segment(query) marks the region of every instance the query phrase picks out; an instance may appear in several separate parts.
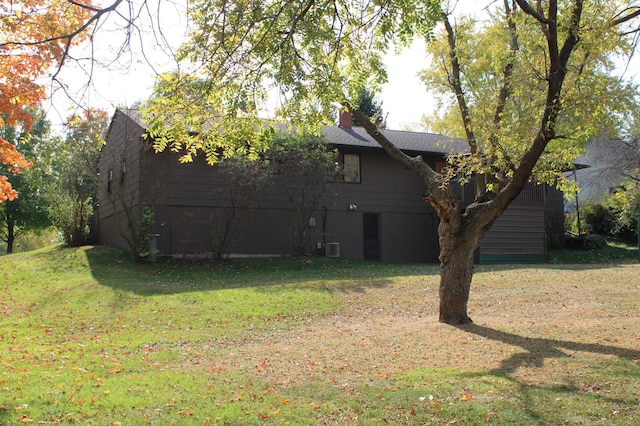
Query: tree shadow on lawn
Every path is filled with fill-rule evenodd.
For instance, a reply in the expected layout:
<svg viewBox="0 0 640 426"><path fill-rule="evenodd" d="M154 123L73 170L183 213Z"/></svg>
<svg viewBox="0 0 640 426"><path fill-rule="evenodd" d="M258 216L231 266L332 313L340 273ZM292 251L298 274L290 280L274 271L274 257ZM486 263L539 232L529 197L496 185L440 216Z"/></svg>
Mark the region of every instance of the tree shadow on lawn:
<svg viewBox="0 0 640 426"><path fill-rule="evenodd" d="M593 343L586 343L554 339L525 337L475 324L456 325L460 330L491 340L519 347L525 351L514 354L503 360L499 367L490 371L489 374L506 379L516 384L520 389L524 404L523 408L531 417L542 423L550 423L539 406L542 396L546 392L558 395L587 395L594 400L605 400L609 404L621 407L630 404L630 399L620 395L612 394L608 392L598 393L602 384L594 383L589 387L581 386L577 383L557 384L559 383L539 384L535 385L519 379L515 375L516 370L521 367L543 367L545 360L552 359L571 358L572 354L564 352L564 350L612 356L635 363L640 362L640 350ZM609 374L629 379L640 380L640 370L632 367L619 371L613 371ZM628 394L633 402L634 394Z"/></svg>
<svg viewBox="0 0 640 426"><path fill-rule="evenodd" d="M554 358L566 358L572 356L562 351L562 349L579 352L606 355L613 355L620 358L636 362L640 360L640 350L631 349L607 345L540 338L530 338L474 324L456 325L460 330L492 340L523 348L527 352L515 353L503 361L499 369L492 371L503 376L509 376L522 366L542 367L545 359Z"/></svg>
<svg viewBox="0 0 640 426"><path fill-rule="evenodd" d="M325 292L363 292L368 288L382 288L393 282L393 278L408 275L429 276L438 277L440 266L432 264L388 264L380 262L359 261L318 257L304 258L258 258L236 259L226 261L166 259L155 263L134 263L127 252L105 247L97 246L86 250L87 259L93 276L99 284L115 289L145 296L200 291L211 291L227 289L253 288L257 291L278 291L279 286L294 285L299 289L314 289Z"/></svg>

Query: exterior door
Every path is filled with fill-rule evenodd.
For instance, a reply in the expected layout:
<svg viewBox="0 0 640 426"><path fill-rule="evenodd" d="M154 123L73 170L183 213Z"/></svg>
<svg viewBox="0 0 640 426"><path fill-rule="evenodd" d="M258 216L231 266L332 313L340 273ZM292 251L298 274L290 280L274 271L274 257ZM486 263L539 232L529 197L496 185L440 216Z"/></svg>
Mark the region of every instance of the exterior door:
<svg viewBox="0 0 640 426"><path fill-rule="evenodd" d="M381 260L380 238L379 226L380 220L380 215L375 213L363 213L363 236L364 258L368 260Z"/></svg>

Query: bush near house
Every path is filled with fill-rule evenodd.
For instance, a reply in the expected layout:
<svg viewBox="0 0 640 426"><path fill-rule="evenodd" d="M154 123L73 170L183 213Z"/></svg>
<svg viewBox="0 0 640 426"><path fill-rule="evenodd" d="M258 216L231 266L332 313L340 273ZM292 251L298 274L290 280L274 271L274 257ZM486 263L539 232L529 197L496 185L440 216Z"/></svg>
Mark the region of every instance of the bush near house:
<svg viewBox="0 0 640 426"><path fill-rule="evenodd" d="M615 191L599 202L585 204L581 211L583 230L589 234L597 234L602 235L610 239L614 239L629 242L637 242L637 224L640 213L640 187L638 182L630 179L615 189Z"/></svg>

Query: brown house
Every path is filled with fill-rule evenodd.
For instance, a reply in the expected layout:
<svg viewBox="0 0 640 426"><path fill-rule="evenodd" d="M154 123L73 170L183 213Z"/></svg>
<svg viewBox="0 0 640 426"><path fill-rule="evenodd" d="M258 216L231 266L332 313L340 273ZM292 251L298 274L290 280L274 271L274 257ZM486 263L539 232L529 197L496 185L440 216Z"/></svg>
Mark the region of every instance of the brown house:
<svg viewBox="0 0 640 426"><path fill-rule="evenodd" d="M438 216L422 199L425 187L414 174L390 158L361 128L352 127L347 117L341 117L341 126L324 128L323 133L328 143L339 151L345 174L339 181L331 182L321 205L309 214L307 254L399 262L437 262L439 251L437 232ZM129 249L130 232L127 223L137 219L142 205L153 211L150 242L161 255L208 254L210 250L212 222L219 212L230 207L227 200L217 197L212 189L223 187L227 184L216 168L198 160L188 164L180 164L174 152L155 153L142 138L145 129L136 110L117 110L112 120L99 162L100 178L100 205L98 214L101 243ZM544 185L530 185L511 205L481 240L478 256L480 262L542 262L545 258L549 229L562 231L562 194ZM236 231L229 252L239 255L288 255L292 253L292 207L280 186L275 185L250 212L240 231ZM433 167L452 153L464 152L467 148L466 142L434 134L386 130L385 135L401 149L410 154L420 154ZM459 189L462 200L472 200L472 184Z"/></svg>

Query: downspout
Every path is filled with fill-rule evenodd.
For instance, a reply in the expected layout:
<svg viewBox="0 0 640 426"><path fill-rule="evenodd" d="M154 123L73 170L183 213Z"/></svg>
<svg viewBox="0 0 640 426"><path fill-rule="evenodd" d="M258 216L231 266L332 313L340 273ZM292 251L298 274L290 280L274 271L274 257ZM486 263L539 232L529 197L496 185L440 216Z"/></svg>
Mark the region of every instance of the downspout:
<svg viewBox="0 0 640 426"><path fill-rule="evenodd" d="M322 231L321 236L322 248L323 250L326 246L326 233L327 219L328 209L326 205L323 206L322 221Z"/></svg>
<svg viewBox="0 0 640 426"><path fill-rule="evenodd" d="M582 235L581 234L581 224L580 213L578 195L578 190L575 191L576 208L577 220L578 236ZM576 171L576 167L574 165L573 174L574 180L576 183L577 186L578 184L577 175Z"/></svg>

